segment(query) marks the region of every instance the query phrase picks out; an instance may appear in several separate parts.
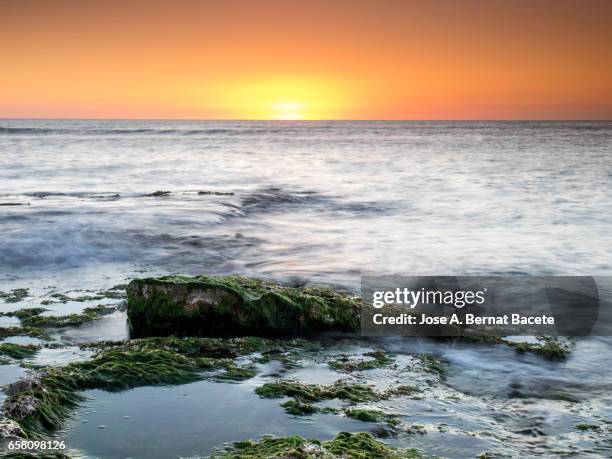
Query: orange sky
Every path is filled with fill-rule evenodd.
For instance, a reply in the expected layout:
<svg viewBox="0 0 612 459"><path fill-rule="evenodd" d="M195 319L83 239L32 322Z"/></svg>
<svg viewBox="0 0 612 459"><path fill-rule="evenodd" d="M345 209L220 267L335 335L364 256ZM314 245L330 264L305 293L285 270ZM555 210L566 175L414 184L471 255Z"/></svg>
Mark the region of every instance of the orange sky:
<svg viewBox="0 0 612 459"><path fill-rule="evenodd" d="M358 1L177 0L171 1L62 1L0 0L0 117L73 118L420 119L612 119L612 1L540 1L517 0L459 1Z"/></svg>

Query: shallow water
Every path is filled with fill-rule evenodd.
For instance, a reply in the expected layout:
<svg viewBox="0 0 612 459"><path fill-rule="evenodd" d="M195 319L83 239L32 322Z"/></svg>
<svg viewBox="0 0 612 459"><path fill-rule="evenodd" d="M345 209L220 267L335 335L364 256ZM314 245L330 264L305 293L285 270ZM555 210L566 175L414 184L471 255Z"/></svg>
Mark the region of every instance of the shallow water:
<svg viewBox="0 0 612 459"><path fill-rule="evenodd" d="M170 273L211 274L239 273L293 283L324 283L358 291L360 272L415 274L577 274L608 276L612 274L612 123L297 122L0 121L0 291L28 288L28 296L16 302L0 302L0 313L47 303L48 315L67 315L98 304L118 305L121 300L49 302L55 293L75 297L102 291L136 278ZM574 454L584 457L605 457L611 454L610 430L612 381L609 359L612 342L606 338L576 339L568 362L547 362L534 355L519 355L504 346L446 345L425 340L387 339L375 343L397 354L398 369L380 369L353 376L329 370L325 359L337 352L363 353L365 347L339 343L300 368L287 371L273 365L262 369L257 378L237 385L207 381L171 388L139 388L115 394L91 390L89 403L78 411L65 432L71 446L93 457L166 457L179 454L205 454L227 442L265 434L300 434L326 439L341 430L372 430L375 426L328 413L300 419L284 413L277 400L261 400L253 393L254 385L279 376L326 384L342 378L357 378L381 388L412 381L425 385L427 377L412 368L415 354L425 352L440 356L449 368L446 382L434 385L422 400L394 399L377 405L402 416L405 432L384 440L396 446L419 447L429 454L468 458L489 450L522 457ZM42 350L27 364L63 364L89 356L75 347L82 343L129 337L125 313L120 310L91 323L52 332L53 340L69 347ZM0 365L0 381L7 384L27 374L18 365ZM578 422L605 426L601 433L576 431ZM42 343L35 338L13 337L6 342ZM16 319L3 317L1 326L17 324ZM166 189L170 194L147 196Z"/></svg>
<svg viewBox="0 0 612 459"><path fill-rule="evenodd" d="M520 368L508 369L493 363L520 361L502 347L486 348L482 366L487 367L486 371L475 369L469 359L451 359L457 348L438 349L448 365L449 377L445 383L430 373L424 373L413 356L424 349L414 340L384 340L376 341L337 343L300 360L300 368L279 370L283 365L271 363L260 367L258 376L242 383L224 383L205 381L174 387L146 387L113 394L102 391L88 391L89 400L60 435L72 447L98 457L163 457L205 455L238 438L258 438L266 433L281 436L297 434L312 438L330 439L339 431L376 431L382 424L356 421L341 414L317 414L310 416L287 415L279 405L287 399L261 399L253 392L257 386L281 377L311 384L330 384L339 379L368 384L380 390L407 383L423 389L417 398L398 397L378 402L357 404L361 408L375 408L397 415L401 422L394 437L382 439L393 446L420 448L429 454L457 458L472 458L487 451L517 457L546 456L574 452L582 457L599 457L610 452L609 435L604 432L594 436L576 431L579 423L603 425L612 417L610 386L579 403L547 398L543 390L534 390L529 396L506 393L502 381L511 373L515 382L532 382L541 376L542 359L527 359ZM326 363L344 354L356 359L373 346L394 351L394 364L389 367L361 372L343 373L329 368ZM573 362L585 356L579 354L565 363L547 363L544 371L566 381L578 379L582 372ZM487 392L480 389L488 385L478 380L483 375L500 382L498 389ZM350 406L343 401L318 402L317 406ZM583 384L596 386L600 383L594 380ZM465 351L471 353L478 350L470 347Z"/></svg>
<svg viewBox="0 0 612 459"><path fill-rule="evenodd" d="M84 450L93 456L106 457L162 458L208 454L225 443L241 438L258 437L265 434L281 436L293 435L297 432L312 438L331 439L339 431L348 430L353 431L366 430L367 426L360 422L338 417L319 415L309 418L290 418L277 405L277 400L260 400L251 386L209 382L204 381L175 387L163 388L144 387L117 394L100 391L89 391L85 393L93 399L80 410L67 436L67 441L71 447Z"/></svg>

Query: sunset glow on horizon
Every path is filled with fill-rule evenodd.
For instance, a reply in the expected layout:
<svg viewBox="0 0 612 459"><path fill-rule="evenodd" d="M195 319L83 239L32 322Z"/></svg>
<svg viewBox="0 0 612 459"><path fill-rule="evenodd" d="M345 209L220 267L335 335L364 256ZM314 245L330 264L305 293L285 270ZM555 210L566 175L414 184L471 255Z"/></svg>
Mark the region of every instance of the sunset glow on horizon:
<svg viewBox="0 0 612 459"><path fill-rule="evenodd" d="M276 119L302 120L328 119L612 119L612 1L537 1L531 2L481 1L312 1L306 2L256 1L152 1L129 0L124 2L8 0L0 3L0 118L95 118Z"/></svg>

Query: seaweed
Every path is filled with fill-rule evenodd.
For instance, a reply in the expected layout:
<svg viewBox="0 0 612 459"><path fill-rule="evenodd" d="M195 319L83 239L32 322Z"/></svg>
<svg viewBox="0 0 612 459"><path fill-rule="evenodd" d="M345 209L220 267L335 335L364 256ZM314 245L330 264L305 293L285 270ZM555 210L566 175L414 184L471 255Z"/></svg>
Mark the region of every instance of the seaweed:
<svg viewBox="0 0 612 459"><path fill-rule="evenodd" d="M423 457L420 452L414 449L400 449L392 448L378 441L369 433L356 433L340 432L333 440L322 442L316 439L306 439L297 435L279 438L267 436L258 441L248 440L234 443L223 452L219 457L236 459L245 458L262 458L281 457L301 459L321 458L330 459L417 459Z"/></svg>
<svg viewBox="0 0 612 459"><path fill-rule="evenodd" d="M415 449L397 449L391 448L380 442L376 441L371 434L363 432L354 434L346 432L341 432L332 440L323 443L323 448L330 453L340 457L354 459L365 459L408 458L416 459L423 457L419 451Z"/></svg>
<svg viewBox="0 0 612 459"><path fill-rule="evenodd" d="M349 408L344 410L345 416L364 422L369 422L386 423L392 425L396 425L400 422L397 415L389 414L382 411L373 409L353 408Z"/></svg>
<svg viewBox="0 0 612 459"><path fill-rule="evenodd" d="M286 401L281 405L287 413L292 415L301 416L313 414L319 411L319 408L310 403L306 403L295 399Z"/></svg>
<svg viewBox="0 0 612 459"><path fill-rule="evenodd" d="M352 360L347 356L345 355L335 360L330 361L328 364L333 369L346 372L361 371L380 368L394 363L394 359L381 350L377 350L363 354L364 356L372 358L365 360Z"/></svg>
<svg viewBox="0 0 612 459"><path fill-rule="evenodd" d="M353 384L342 381L338 381L332 385L328 386L313 384L304 384L300 382L291 380L284 380L271 383L267 383L259 387L254 391L262 398L280 398L285 396L292 397L302 401L307 401L314 402L329 399L337 399L354 402L363 402L381 400L381 395L371 387L359 384Z"/></svg>
<svg viewBox="0 0 612 459"><path fill-rule="evenodd" d="M258 441L250 440L235 442L229 447L219 456L213 456L228 459L240 459L245 458L262 459L276 457L282 457L300 459L304 459L322 457L323 452L320 441L308 439L296 435L282 438L275 438L270 436L264 437Z"/></svg>
<svg viewBox="0 0 612 459"><path fill-rule="evenodd" d="M40 346L34 345L24 345L12 343L0 343L0 355L9 357L15 359L22 359L34 355L40 348Z"/></svg>
<svg viewBox="0 0 612 459"><path fill-rule="evenodd" d="M439 341L449 341L447 340L459 341L474 344L501 344L512 348L519 353L532 353L549 360L565 360L570 353L569 346L562 342L558 337L542 336L538 337L539 342L532 343L512 341L498 336L473 336L465 336L450 338L452 337L441 337L435 338Z"/></svg>
<svg viewBox="0 0 612 459"><path fill-rule="evenodd" d="M390 388L385 391L388 397L393 396L404 396L408 397L417 398L416 395L424 392L419 387L411 385L402 385Z"/></svg>
<svg viewBox="0 0 612 459"><path fill-rule="evenodd" d="M600 432L601 431L601 427L597 425L593 424L584 423L580 423L575 426L578 430L585 432L588 431Z"/></svg>
<svg viewBox="0 0 612 459"><path fill-rule="evenodd" d="M81 313L72 314L61 316L43 316L39 314L31 314L21 319L21 323L23 326L43 328L58 328L76 326L99 319L101 316L109 314L116 310L115 307L99 305L98 306L85 308Z"/></svg>
<svg viewBox="0 0 612 459"><path fill-rule="evenodd" d="M48 310L40 307L34 307L32 308L23 308L16 311L1 313L0 312L0 316L15 317L21 320L26 319L30 317L36 316Z"/></svg>
<svg viewBox="0 0 612 459"><path fill-rule="evenodd" d="M82 302L102 300L108 297L102 294L90 295L81 295L76 297L72 297L67 295L63 293L54 293L49 296L57 301L47 300L43 300L40 304L47 305L57 303L78 302Z"/></svg>
<svg viewBox="0 0 612 459"><path fill-rule="evenodd" d="M239 355L245 355L257 352L289 352L295 349L301 349L309 345L305 340L274 340L257 337L217 338L200 338L194 337L182 338L172 337L153 337L123 341L104 341L89 344L85 347L104 349L119 347L130 350L167 349L192 357L233 358Z"/></svg>
<svg viewBox="0 0 612 459"><path fill-rule="evenodd" d="M418 357L427 372L438 374L443 380L446 375L446 369L442 362L434 356L430 354L422 354L418 356Z"/></svg>
<svg viewBox="0 0 612 459"><path fill-rule="evenodd" d="M331 385L306 384L293 380L278 380L278 381L267 383L255 389L256 394L263 398L274 398L291 397L301 402L317 402L325 400L337 399L354 403L370 402L384 400L397 396L411 395L420 390L410 386L400 386L382 391L378 391L369 386L340 380Z"/></svg>
<svg viewBox="0 0 612 459"><path fill-rule="evenodd" d="M29 296L29 289L20 288L18 289L14 289L8 292L0 291L0 299L4 300L4 302L9 303L16 303L21 301L25 298Z"/></svg>
<svg viewBox="0 0 612 459"><path fill-rule="evenodd" d="M8 396L4 403L4 413L6 417L17 422L23 431L23 435L27 438L41 438L51 430L56 429L71 412L83 399L82 395L75 391L74 384L67 378L54 373L24 380L6 386L5 391Z"/></svg>
<svg viewBox="0 0 612 459"><path fill-rule="evenodd" d="M570 352L569 347L563 343L558 339L554 337L539 337L539 343L526 343L522 342L520 343L506 342L506 344L514 348L518 353L530 352L541 356L549 360L565 360Z"/></svg>
<svg viewBox="0 0 612 459"><path fill-rule="evenodd" d="M110 391L117 391L145 385L180 384L196 381L201 378L199 373L204 369L198 365L198 361L166 350L127 351L119 348L102 351L90 361L69 364L63 367L48 368L44 373L29 383L21 381L9 386L8 392L9 396L4 403L4 411L7 417L18 422L29 439L41 437L60 427L65 419L83 398L79 391L86 389L104 389Z"/></svg>
<svg viewBox="0 0 612 459"><path fill-rule="evenodd" d="M45 328L57 328L82 325L83 324L97 319L116 310L116 307L101 305L86 308L80 313L78 313L61 316L45 316L40 315L48 310L40 307L29 308L25 308L15 311L4 313L0 313L0 316L7 316L16 317L21 320L22 329L27 330L33 330Z"/></svg>
<svg viewBox="0 0 612 459"><path fill-rule="evenodd" d="M252 366L236 366L232 364L225 366L225 370L222 374L217 375L215 379L219 380L238 381L242 381L254 377L257 373L256 369Z"/></svg>
<svg viewBox="0 0 612 459"><path fill-rule="evenodd" d="M0 327L0 339L16 336L27 336L44 340L50 340L51 338L49 334L44 329L36 327Z"/></svg>

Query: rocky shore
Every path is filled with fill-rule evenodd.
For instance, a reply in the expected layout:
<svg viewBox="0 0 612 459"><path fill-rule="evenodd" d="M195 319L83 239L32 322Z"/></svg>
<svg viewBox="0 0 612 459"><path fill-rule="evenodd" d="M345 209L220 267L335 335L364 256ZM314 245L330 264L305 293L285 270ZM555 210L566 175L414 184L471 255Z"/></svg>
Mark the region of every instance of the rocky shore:
<svg viewBox="0 0 612 459"><path fill-rule="evenodd" d="M91 359L36 369L31 376L6 386L0 435L6 439L47 439L61 429L85 399L84 392L93 389L116 392L143 386L181 385L197 381L238 382L256 378L263 365L273 362L280 366L277 379L256 385L253 392L262 399L279 399L281 409L291 416L311 416L319 412L377 425L371 432L339 433L333 440L325 441L297 436L241 441L227 446L218 453L219 457L371 458L418 458L423 454L415 449L391 448L379 440L424 431L419 425L406 424L405 417L372 405L397 399L414 400L458 397L446 390L447 365L433 354L421 353L408 360L408 366L403 369L395 355L378 348L358 355L336 354L320 357L335 339L359 339L359 315L363 301L347 293L316 287L288 287L265 281L236 276L216 277L169 276L134 280L126 288L126 309L133 340L89 343L83 347L92 352ZM110 312L108 307L85 308L81 314L47 317L42 306L3 314L19 318L22 326L0 329L2 336L35 336L44 340L53 328L77 325L98 320ZM368 379L340 379L330 384L308 383L283 376L288 370L297 368L308 353L324 360L328 368L342 375L364 374L370 371L385 370L397 375L410 370L413 379L406 384L399 375L380 389L368 384ZM471 339L469 344L506 346L520 353L526 352L552 360L565 359L570 346L550 338L531 343L517 343L503 339ZM56 345L49 342L44 344L0 344L0 359L10 362L27 359L43 348ZM341 338L319 339L323 332L340 333ZM32 453L11 457L39 457ZM70 457L64 454L44 457Z"/></svg>

